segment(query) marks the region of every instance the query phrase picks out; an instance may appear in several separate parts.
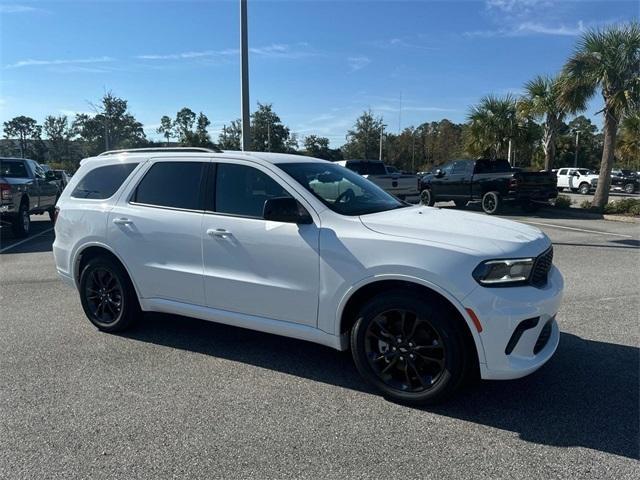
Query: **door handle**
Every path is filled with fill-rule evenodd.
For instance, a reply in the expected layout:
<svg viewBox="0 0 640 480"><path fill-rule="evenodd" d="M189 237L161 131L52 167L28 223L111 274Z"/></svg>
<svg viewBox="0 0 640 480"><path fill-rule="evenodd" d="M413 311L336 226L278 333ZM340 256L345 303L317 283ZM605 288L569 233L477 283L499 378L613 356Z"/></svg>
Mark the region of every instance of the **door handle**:
<svg viewBox="0 0 640 480"><path fill-rule="evenodd" d="M127 218L116 218L112 220L112 223L116 225L132 225L133 223L133 221Z"/></svg>
<svg viewBox="0 0 640 480"><path fill-rule="evenodd" d="M226 238L230 237L232 234L228 231L224 229L207 229L207 235L212 236L210 237Z"/></svg>

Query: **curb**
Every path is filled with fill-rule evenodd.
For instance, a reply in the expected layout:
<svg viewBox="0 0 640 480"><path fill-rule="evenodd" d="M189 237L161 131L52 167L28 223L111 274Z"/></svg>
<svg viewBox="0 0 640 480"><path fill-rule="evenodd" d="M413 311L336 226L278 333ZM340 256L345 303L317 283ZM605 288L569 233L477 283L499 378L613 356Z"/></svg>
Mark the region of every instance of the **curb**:
<svg viewBox="0 0 640 480"><path fill-rule="evenodd" d="M561 212L565 215L570 216L577 219L596 219L629 223L640 223L640 217L634 216L630 216L610 214L602 214L589 212L585 212L575 211L580 209L576 208L563 208L561 209L556 209L556 211ZM553 211L553 209L548 209L545 211Z"/></svg>

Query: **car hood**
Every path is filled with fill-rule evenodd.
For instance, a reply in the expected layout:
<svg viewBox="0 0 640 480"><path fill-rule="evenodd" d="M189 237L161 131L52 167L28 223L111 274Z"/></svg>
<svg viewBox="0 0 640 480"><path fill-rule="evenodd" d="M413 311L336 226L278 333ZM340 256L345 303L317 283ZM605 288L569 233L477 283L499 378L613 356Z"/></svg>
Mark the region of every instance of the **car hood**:
<svg viewBox="0 0 640 480"><path fill-rule="evenodd" d="M483 256L490 256L494 255L523 257L536 256L548 248L551 242L545 234L535 227L512 221L476 213L429 207L417 206L366 215L360 217L362 223L369 229L382 234L424 241L428 243L444 245Z"/></svg>

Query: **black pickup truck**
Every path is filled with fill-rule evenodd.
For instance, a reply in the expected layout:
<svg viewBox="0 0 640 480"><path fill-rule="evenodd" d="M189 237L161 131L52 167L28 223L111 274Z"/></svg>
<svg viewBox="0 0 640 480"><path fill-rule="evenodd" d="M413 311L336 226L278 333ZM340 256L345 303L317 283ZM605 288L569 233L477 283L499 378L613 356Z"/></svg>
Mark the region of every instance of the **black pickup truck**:
<svg viewBox="0 0 640 480"><path fill-rule="evenodd" d="M496 160L481 159L477 160L453 160L421 178L421 203L432 206L436 201L454 201L457 207L463 208L469 202L480 201L483 211L488 214L497 214L504 202L517 202L527 211L531 211L557 197L557 180L555 174L548 172L526 172L512 168L507 160Z"/></svg>

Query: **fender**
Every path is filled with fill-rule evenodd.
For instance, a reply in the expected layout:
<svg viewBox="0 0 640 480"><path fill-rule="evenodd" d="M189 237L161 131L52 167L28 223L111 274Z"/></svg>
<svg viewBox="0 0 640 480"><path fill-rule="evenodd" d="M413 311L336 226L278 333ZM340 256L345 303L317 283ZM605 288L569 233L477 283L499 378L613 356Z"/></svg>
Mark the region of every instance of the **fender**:
<svg viewBox="0 0 640 480"><path fill-rule="evenodd" d="M339 333L342 314L347 303L354 293L355 293L361 288L369 284L386 280L399 280L414 283L428 288L441 295L453 305L465 321L474 341L478 355L478 361L482 364L486 364L486 357L482 340L471 318L462 303L448 291L433 283L417 277L403 274L381 274L363 278L347 290L340 301L337 309L335 321L334 332Z"/></svg>

